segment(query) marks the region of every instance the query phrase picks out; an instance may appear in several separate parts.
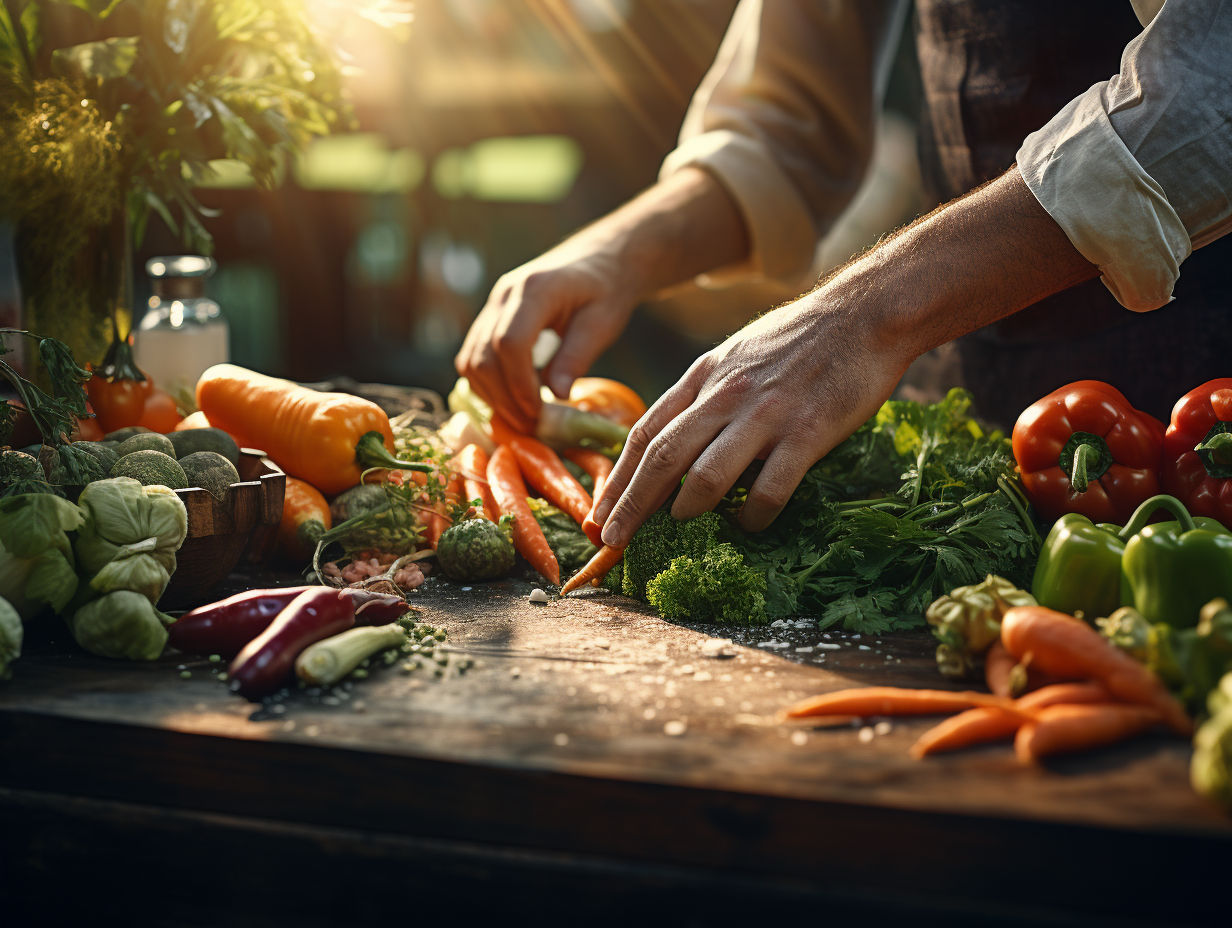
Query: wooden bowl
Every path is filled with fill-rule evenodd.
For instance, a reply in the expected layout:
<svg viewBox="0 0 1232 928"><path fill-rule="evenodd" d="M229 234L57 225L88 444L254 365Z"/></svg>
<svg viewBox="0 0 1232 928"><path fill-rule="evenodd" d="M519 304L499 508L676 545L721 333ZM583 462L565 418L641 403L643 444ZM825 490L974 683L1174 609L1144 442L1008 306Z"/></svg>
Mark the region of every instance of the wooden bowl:
<svg viewBox="0 0 1232 928"><path fill-rule="evenodd" d="M241 450L238 468L242 482L230 486L226 499L220 503L205 489L193 488L175 491L187 508L188 534L177 555L177 568L157 605L162 612L198 605L208 591L241 563L254 567L266 563L272 555L282 514L286 482L286 475L259 450L246 448Z"/></svg>

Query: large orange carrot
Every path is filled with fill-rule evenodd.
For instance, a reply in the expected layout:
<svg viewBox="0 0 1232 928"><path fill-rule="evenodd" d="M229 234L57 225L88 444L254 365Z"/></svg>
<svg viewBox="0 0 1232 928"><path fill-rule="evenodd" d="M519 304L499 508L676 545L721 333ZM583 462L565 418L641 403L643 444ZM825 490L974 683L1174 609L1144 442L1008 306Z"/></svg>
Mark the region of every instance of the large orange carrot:
<svg viewBox="0 0 1232 928"><path fill-rule="evenodd" d="M458 465L462 473L462 481L467 500L481 499L484 514L492 521L497 521L500 516L500 511L486 479L489 458L486 452L476 444L470 444L461 451L458 457Z"/></svg>
<svg viewBox="0 0 1232 928"><path fill-rule="evenodd" d="M1116 699L1135 704L1156 707L1169 727L1182 736L1192 735L1192 723L1182 707L1153 672L1130 656L1103 639L1096 631L1079 619L1043 607L1023 606L1008 610L1002 621L1001 640L1010 653L1021 660L1028 654L1032 655L1032 665L1046 673L1065 679L1091 680L1100 684Z"/></svg>
<svg viewBox="0 0 1232 928"><path fill-rule="evenodd" d="M506 445L501 445L493 454L488 465L487 476L491 492L502 514L511 514L513 518L513 538L515 548L536 570L553 584L560 584L559 566L556 558L527 504L527 490L512 450Z"/></svg>
<svg viewBox="0 0 1232 928"><path fill-rule="evenodd" d="M945 714L980 706L998 707L1013 713L1017 711L1013 700L989 694L968 691L962 692L900 688L883 686L847 689L810 698L787 708L784 713L787 718L798 718L827 715L864 716L887 716Z"/></svg>
<svg viewBox="0 0 1232 928"><path fill-rule="evenodd" d="M567 469L553 450L538 440L528 436L515 436L508 443L526 480L540 495L565 512L580 525L584 520L592 505L591 497Z"/></svg>
<svg viewBox="0 0 1232 928"><path fill-rule="evenodd" d="M1051 754L1074 752L1111 744L1140 733L1163 720L1162 710L1154 705L1132 705L1107 703L1088 705L1055 705L1038 711L1036 720L1023 725L1019 730L1015 740L1015 752L1021 761L1029 762Z"/></svg>
<svg viewBox="0 0 1232 928"><path fill-rule="evenodd" d="M624 547L616 547L604 545L591 559L588 563L569 579L560 590L562 596L594 580L602 580L606 575L623 557Z"/></svg>
<svg viewBox="0 0 1232 928"><path fill-rule="evenodd" d="M580 467L593 481L592 498L599 498L602 494L603 486L613 470L613 462L605 455L593 450L582 448L570 448L563 452L564 457Z"/></svg>
<svg viewBox="0 0 1232 928"><path fill-rule="evenodd" d="M911 750L912 756L918 759L933 753L955 750L981 743L1011 738L1024 722L1023 717L998 708L978 707L960 713L930 729L920 736ZM1089 683L1065 683L1046 686L1017 700L1016 704L1019 709L1032 710L1058 704L1106 703L1112 701L1107 692L1097 685Z"/></svg>

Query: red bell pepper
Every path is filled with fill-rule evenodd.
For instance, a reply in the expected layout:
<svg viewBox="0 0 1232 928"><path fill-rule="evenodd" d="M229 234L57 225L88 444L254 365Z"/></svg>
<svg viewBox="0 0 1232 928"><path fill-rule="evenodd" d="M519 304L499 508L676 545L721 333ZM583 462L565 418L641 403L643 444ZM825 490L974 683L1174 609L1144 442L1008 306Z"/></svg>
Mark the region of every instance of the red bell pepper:
<svg viewBox="0 0 1232 928"><path fill-rule="evenodd" d="M1162 476L1165 492L1180 499L1192 515L1211 517L1232 529L1232 378L1220 378L1208 382L1187 393L1174 406L1164 442Z"/></svg>
<svg viewBox="0 0 1232 928"><path fill-rule="evenodd" d="M1156 418L1135 409L1118 390L1100 381L1080 381L1058 389L1023 411L1013 430L1012 445L1027 495L1043 517L1052 521L1066 513L1080 513L1095 522L1124 523L1142 501L1160 492L1159 471L1164 427Z"/></svg>

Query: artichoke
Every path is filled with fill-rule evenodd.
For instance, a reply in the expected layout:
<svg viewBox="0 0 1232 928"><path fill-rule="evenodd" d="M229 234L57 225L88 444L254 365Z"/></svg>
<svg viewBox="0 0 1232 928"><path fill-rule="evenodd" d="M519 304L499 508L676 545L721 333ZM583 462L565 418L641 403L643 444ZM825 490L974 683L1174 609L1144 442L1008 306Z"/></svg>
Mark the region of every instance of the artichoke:
<svg viewBox="0 0 1232 928"><path fill-rule="evenodd" d="M1033 596L1001 577L989 574L982 583L954 589L949 595L940 597L926 610L925 619L932 626L934 635L941 643L937 649L936 658L940 671L948 677L962 678L970 675L987 649L999 638L1001 619L1010 608L1037 604Z"/></svg>
<svg viewBox="0 0 1232 928"><path fill-rule="evenodd" d="M445 574L451 579L461 582L471 582L495 579L505 574L513 567L515 556L514 548L502 527L485 518L474 518L457 522L442 533L437 546L437 560Z"/></svg>

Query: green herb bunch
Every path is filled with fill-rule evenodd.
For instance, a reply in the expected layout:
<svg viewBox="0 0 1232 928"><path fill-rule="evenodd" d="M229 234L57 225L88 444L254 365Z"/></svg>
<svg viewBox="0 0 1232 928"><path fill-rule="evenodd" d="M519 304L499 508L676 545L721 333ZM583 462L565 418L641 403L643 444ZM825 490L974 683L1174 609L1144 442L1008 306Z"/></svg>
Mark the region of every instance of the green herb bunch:
<svg viewBox="0 0 1232 928"><path fill-rule="evenodd" d="M117 207L127 205L135 239L139 241L149 209L156 209L191 249L209 253L212 242L199 217L207 214L192 194L192 183L210 173L209 161L227 158L244 162L259 185L273 185L280 151L351 123L336 56L307 16L303 0L1 0L0 5L0 183L0 216L19 222L37 214L44 232L67 254L83 241L85 227L104 223Z"/></svg>
<svg viewBox="0 0 1232 928"><path fill-rule="evenodd" d="M957 388L939 403L925 406L909 401L887 401L877 415L810 469L782 514L764 531L749 535L729 527L729 540L743 551L748 564L766 574L767 616L816 615L822 628L838 624L849 630L874 633L918 626L929 603L955 587L974 583L992 572L1027 587L1039 542L1017 483L1010 441L997 431L986 436L968 413L973 398ZM726 500L726 514L734 514L743 502L742 492Z"/></svg>

